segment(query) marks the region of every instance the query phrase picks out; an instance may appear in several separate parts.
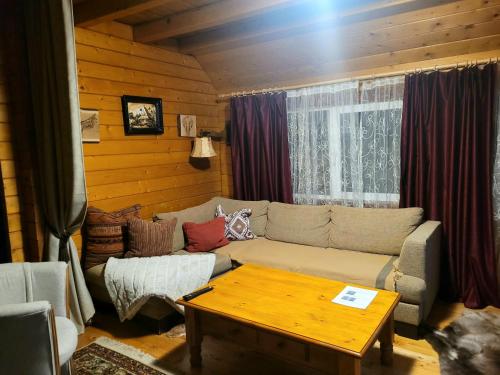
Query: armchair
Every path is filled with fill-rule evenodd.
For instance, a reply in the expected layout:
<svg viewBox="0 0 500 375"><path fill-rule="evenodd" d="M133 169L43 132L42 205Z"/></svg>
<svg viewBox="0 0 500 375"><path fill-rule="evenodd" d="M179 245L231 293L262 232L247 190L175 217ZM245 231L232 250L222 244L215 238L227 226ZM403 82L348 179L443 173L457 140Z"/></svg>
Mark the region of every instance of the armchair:
<svg viewBox="0 0 500 375"><path fill-rule="evenodd" d="M77 346L77 329L69 319L67 264L63 262L45 262L41 263L22 263L0 264L0 374L71 374L71 358Z"/></svg>

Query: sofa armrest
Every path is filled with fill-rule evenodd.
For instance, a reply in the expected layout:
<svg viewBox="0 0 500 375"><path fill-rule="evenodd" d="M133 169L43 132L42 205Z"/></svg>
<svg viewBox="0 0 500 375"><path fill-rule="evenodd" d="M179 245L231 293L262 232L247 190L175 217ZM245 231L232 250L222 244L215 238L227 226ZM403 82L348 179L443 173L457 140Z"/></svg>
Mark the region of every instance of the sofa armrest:
<svg viewBox="0 0 500 375"><path fill-rule="evenodd" d="M421 279L425 282L426 289L425 293L424 314L424 319L429 312L437 292L439 284L441 246L441 223L437 221L426 221L407 237L403 245L400 256L397 270L403 274Z"/></svg>

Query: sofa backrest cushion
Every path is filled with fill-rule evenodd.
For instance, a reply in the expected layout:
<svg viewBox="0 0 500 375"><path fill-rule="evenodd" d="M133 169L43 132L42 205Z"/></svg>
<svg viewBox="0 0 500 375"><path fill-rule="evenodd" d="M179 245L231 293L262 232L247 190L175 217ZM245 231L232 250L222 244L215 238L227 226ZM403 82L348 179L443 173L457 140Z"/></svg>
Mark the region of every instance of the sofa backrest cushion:
<svg viewBox="0 0 500 375"><path fill-rule="evenodd" d="M266 229L266 238L279 241L327 248L329 245L329 236L331 227L330 218L330 206L295 205L272 202L269 206L268 213L268 219Z"/></svg>
<svg viewBox="0 0 500 375"><path fill-rule="evenodd" d="M258 236L264 236L266 231L267 216L268 212L268 207L270 202L266 200L258 201L251 201L237 200L220 197L216 197L214 200L216 204L220 204L226 214L230 214L236 211L240 210L244 208L249 208L253 211L250 217L250 228L253 233Z"/></svg>
<svg viewBox="0 0 500 375"><path fill-rule="evenodd" d="M184 222L191 222L199 224L212 220L215 216L216 204L215 198L198 206L185 209L180 211L163 213L157 213L154 218L155 221L160 220L172 220L173 218L177 218L177 222L173 239L172 251L176 251L184 248L186 244L182 226Z"/></svg>
<svg viewBox="0 0 500 375"><path fill-rule="evenodd" d="M413 232L422 222L423 212L422 208L407 208L401 209L381 208L358 208L339 206L333 206L331 215L332 223L332 230L330 240L330 247L341 249L361 251L375 253L391 255L399 255L403 244L407 236Z"/></svg>

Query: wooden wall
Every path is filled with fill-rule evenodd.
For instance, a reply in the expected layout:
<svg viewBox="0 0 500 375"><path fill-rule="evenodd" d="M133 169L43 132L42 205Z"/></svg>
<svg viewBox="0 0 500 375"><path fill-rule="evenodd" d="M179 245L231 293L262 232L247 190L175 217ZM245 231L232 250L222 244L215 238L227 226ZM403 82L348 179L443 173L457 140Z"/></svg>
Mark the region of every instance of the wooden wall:
<svg viewBox="0 0 500 375"><path fill-rule="evenodd" d="M11 127L9 123L9 113L7 88L7 84L5 76L5 65L3 61L0 61L0 164L3 180L2 182L5 194L5 200L8 216L9 234L13 258L17 260L24 260L23 250L23 242L21 228L20 205L16 179L14 155L12 144Z"/></svg>
<svg viewBox="0 0 500 375"><path fill-rule="evenodd" d="M11 249L11 257L14 262L31 261L41 261L41 234L39 226L39 218L37 209L31 165L31 147L28 128L30 111L26 109L27 91L24 90L25 76L24 65L18 61L23 61L23 51L17 48L17 41L12 39L11 42L0 43L0 164L8 221L8 226ZM5 22L3 30L18 31L15 23ZM13 35L20 36L15 32Z"/></svg>
<svg viewBox="0 0 500 375"><path fill-rule="evenodd" d="M142 217L150 220L154 213L180 209L196 205L222 193L221 180L221 155L219 142L213 142L218 156L210 159L190 160L192 139L178 137L178 114L193 114L197 116L197 129L221 130L225 124L219 117L215 91L208 76L193 57L133 42L129 40L77 27L76 36L80 99L80 107L99 109L101 143L85 143L83 147L89 204L105 210L115 210L138 203L143 206ZM161 135L125 136L121 108L121 96L126 94L162 98L165 133ZM80 244L80 237L76 235L75 240Z"/></svg>

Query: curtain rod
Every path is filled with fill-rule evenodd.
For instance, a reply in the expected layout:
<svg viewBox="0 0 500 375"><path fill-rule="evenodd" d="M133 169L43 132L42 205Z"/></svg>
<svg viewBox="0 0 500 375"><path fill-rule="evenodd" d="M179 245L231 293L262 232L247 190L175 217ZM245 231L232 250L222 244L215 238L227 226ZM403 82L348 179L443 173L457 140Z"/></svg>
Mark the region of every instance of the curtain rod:
<svg viewBox="0 0 500 375"><path fill-rule="evenodd" d="M235 92L218 95L217 102L222 102L233 96L243 96L267 93L276 93L296 89L319 86L329 84L345 82L355 80L367 80L371 79L396 76L401 75L405 75L409 73L419 73L428 71L447 70L462 67L482 65L494 62L498 63L499 57L479 60L467 60L466 62L442 65L437 65L424 68L417 68L386 73L348 77L344 78L327 81L318 82L310 84L306 84L286 86L270 88Z"/></svg>

